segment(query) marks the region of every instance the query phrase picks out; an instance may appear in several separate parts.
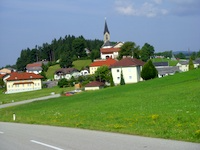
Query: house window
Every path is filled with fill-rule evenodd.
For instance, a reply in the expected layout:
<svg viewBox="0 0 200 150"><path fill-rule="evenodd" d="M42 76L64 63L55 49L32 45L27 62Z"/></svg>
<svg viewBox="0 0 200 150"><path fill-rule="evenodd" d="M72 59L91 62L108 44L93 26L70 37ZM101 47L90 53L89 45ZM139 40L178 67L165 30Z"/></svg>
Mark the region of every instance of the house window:
<svg viewBox="0 0 200 150"><path fill-rule="evenodd" d="M132 78L132 76L129 76L130 81Z"/></svg>
<svg viewBox="0 0 200 150"><path fill-rule="evenodd" d="M119 72L119 69L117 69L117 72Z"/></svg>
<svg viewBox="0 0 200 150"><path fill-rule="evenodd" d="M117 80L120 80L120 77L117 77Z"/></svg>

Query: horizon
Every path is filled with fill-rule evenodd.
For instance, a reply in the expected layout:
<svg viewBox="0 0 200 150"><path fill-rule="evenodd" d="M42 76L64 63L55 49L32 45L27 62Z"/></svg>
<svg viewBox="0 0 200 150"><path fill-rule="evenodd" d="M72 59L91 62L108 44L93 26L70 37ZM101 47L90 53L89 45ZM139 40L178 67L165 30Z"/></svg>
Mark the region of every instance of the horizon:
<svg viewBox="0 0 200 150"><path fill-rule="evenodd" d="M96 39L103 40L103 34L105 19L106 18L111 37L111 41L121 42L125 42L129 41L134 42L141 47L146 43L147 43L153 46L156 52L160 52L172 50L173 52L180 51L185 51L196 52L200 50L200 32L199 28L200 24L200 1L196 0L188 1L190 0L171 0L167 2L160 0L137 0L133 2L129 0L94 1L90 0L82 0L68 1L68 2L61 0L56 1L51 0L47 1L32 0L28 1L20 0L16 1L12 0L4 0L0 2L0 18L1 24L0 33L0 47L1 51L0 60L0 67L15 64L22 50L28 48L33 49L36 45L40 46L44 43L50 43L54 39L58 39L67 35L73 35L77 37L82 35L86 39Z"/></svg>

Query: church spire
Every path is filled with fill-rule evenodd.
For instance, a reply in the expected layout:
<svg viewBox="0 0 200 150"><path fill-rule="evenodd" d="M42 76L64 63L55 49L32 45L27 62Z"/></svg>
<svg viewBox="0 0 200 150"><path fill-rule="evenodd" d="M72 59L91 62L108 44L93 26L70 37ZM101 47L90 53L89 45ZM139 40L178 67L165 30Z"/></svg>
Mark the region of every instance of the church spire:
<svg viewBox="0 0 200 150"><path fill-rule="evenodd" d="M107 24L106 19L105 17L105 21L104 34L107 32L108 34L109 32Z"/></svg>
<svg viewBox="0 0 200 150"><path fill-rule="evenodd" d="M110 32L109 32L106 20L106 19L105 17L105 21L104 34L104 43L111 41L110 40Z"/></svg>

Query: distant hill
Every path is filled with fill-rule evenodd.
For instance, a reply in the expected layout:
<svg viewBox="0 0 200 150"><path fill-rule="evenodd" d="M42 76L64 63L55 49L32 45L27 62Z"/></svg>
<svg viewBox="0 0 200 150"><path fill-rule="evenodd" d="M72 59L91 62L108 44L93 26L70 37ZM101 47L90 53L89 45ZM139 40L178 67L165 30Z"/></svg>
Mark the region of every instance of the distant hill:
<svg viewBox="0 0 200 150"><path fill-rule="evenodd" d="M182 53L186 56L189 56L190 55L194 52L196 51L173 51L173 54L176 55L180 53Z"/></svg>

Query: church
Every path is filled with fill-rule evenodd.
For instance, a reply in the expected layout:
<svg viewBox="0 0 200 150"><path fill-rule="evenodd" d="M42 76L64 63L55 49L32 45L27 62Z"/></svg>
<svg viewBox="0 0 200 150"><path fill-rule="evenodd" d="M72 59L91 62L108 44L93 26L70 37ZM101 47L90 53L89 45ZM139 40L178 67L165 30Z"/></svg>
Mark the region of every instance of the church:
<svg viewBox="0 0 200 150"><path fill-rule="evenodd" d="M102 46L100 50L101 59L106 59L111 58L115 59L117 58L119 54L120 48L123 44L122 42L119 42L114 45L110 42L110 33L108 29L108 26L106 21L105 19L104 34L103 32L104 38L104 44Z"/></svg>

